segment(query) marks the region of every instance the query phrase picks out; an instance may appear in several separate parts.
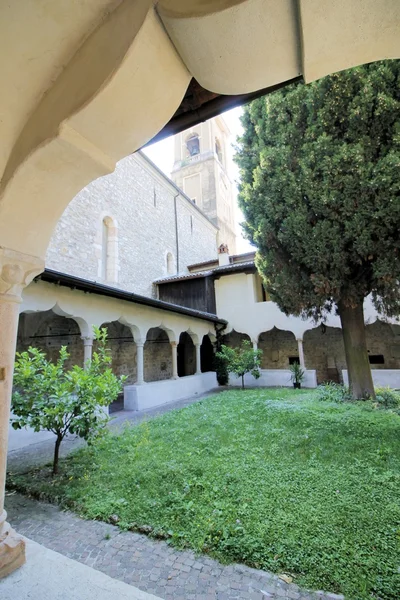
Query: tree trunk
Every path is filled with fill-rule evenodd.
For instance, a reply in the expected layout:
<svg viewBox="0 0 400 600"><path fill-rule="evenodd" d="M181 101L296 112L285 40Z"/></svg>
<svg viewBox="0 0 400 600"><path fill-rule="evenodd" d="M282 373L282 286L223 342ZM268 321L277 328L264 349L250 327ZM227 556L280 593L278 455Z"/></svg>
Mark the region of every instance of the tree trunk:
<svg viewBox="0 0 400 600"><path fill-rule="evenodd" d="M244 389L245 388L244 383L244 374L241 375L242 381L242 389Z"/></svg>
<svg viewBox="0 0 400 600"><path fill-rule="evenodd" d="M59 450L63 437L59 434L58 433L55 445L54 455L53 462L53 469L52 474L53 476L57 474L59 472L58 471Z"/></svg>
<svg viewBox="0 0 400 600"><path fill-rule="evenodd" d="M345 307L341 301L338 306L339 315L341 320L342 330L349 380L349 388L354 399L375 398L375 394L367 349L363 308L362 302L353 308Z"/></svg>

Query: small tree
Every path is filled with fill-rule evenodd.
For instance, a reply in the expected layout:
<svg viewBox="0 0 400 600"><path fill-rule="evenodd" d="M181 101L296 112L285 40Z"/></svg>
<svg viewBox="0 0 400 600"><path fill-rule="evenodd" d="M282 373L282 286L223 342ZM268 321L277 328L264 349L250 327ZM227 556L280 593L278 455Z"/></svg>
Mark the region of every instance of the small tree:
<svg viewBox="0 0 400 600"><path fill-rule="evenodd" d="M66 347L61 347L58 360L54 363L48 360L45 354L36 348L30 347L27 351L17 354L14 372L14 390L12 398L12 428L17 429L28 426L37 432L43 429L53 432L56 436L53 464L53 475L58 472L58 461L61 442L68 433L75 434L90 442L104 430L110 418L100 409L109 405L120 393L125 377L116 377L110 368L111 358L106 347L107 329L93 328L98 344L98 349L84 368L76 365L69 371L65 369L65 363L69 357Z"/></svg>
<svg viewBox="0 0 400 600"><path fill-rule="evenodd" d="M244 389L244 375L250 372L256 380L260 377L260 363L262 354L262 350L254 350L248 340L243 340L241 347L231 348L225 345L221 345L221 351L216 353L216 357L224 364L225 364L228 371L233 373L238 377L242 377L242 389Z"/></svg>

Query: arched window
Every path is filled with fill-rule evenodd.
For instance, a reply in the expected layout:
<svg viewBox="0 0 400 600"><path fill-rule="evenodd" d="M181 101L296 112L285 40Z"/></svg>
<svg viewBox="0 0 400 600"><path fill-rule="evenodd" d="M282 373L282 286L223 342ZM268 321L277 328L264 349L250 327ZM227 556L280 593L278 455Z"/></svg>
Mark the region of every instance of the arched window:
<svg viewBox="0 0 400 600"><path fill-rule="evenodd" d="M101 276L103 280L108 283L118 283L118 231L116 223L111 217L108 216L103 218L102 224L101 267Z"/></svg>
<svg viewBox="0 0 400 600"><path fill-rule="evenodd" d="M218 159L221 163L222 165L223 161L223 156L221 144L218 138L215 138L215 151L217 155Z"/></svg>
<svg viewBox="0 0 400 600"><path fill-rule="evenodd" d="M186 146L187 156L190 157L197 155L200 153L200 142L199 135L196 133L192 133L186 140Z"/></svg>
<svg viewBox="0 0 400 600"><path fill-rule="evenodd" d="M175 269L173 253L169 252L168 251L166 259L167 273L170 275L174 274Z"/></svg>

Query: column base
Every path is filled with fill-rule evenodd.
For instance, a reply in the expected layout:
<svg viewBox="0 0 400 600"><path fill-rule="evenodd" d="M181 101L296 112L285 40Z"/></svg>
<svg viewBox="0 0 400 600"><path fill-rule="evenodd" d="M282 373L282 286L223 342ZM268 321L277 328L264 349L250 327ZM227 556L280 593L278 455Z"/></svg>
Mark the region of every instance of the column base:
<svg viewBox="0 0 400 600"><path fill-rule="evenodd" d="M20 567L25 563L25 541L22 536L16 533L7 522L4 522L0 535L0 579L5 577Z"/></svg>

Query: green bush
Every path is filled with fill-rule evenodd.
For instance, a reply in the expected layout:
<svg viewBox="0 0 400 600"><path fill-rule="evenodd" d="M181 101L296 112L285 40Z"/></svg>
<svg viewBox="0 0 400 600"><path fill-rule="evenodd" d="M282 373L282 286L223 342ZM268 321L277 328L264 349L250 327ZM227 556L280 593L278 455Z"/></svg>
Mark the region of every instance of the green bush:
<svg viewBox="0 0 400 600"><path fill-rule="evenodd" d="M318 400L328 402L338 402L336 403L352 401L352 398L349 389L345 386L332 382L328 382L318 386L316 391Z"/></svg>
<svg viewBox="0 0 400 600"><path fill-rule="evenodd" d="M383 408L390 409L396 409L400 410L400 392L393 390L388 387L375 388L376 397L375 402Z"/></svg>

